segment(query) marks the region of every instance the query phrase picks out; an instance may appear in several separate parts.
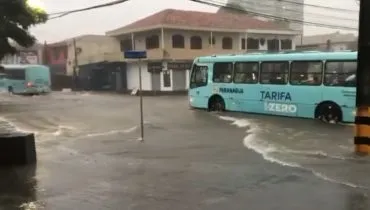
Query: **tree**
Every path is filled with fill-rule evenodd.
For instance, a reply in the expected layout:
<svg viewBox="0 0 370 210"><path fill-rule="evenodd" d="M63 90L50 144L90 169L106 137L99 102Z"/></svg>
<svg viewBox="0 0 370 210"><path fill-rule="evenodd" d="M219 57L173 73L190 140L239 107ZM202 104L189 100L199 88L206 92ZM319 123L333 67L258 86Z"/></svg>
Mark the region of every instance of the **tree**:
<svg viewBox="0 0 370 210"><path fill-rule="evenodd" d="M12 54L16 53L16 48L11 44L11 40L23 47L31 47L36 42L36 38L29 33L29 28L34 25L46 22L48 18L48 15L42 9L38 8L34 8L28 5L26 0L0 0L0 60L7 54Z"/></svg>

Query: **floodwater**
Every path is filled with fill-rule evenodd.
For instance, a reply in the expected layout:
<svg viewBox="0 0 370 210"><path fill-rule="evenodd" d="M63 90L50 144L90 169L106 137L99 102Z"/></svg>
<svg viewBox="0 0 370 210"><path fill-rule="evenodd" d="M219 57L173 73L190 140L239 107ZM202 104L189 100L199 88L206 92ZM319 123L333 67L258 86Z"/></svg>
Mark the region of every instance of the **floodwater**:
<svg viewBox="0 0 370 210"><path fill-rule="evenodd" d="M281 209L286 210L305 209L362 210L369 209L370 170L368 157L358 157L353 154L353 127L349 125L327 125L313 120L231 113L214 114L203 111L189 109L186 97L175 96L167 97L144 97L144 142L140 141L139 105L138 97L107 94L56 92L48 96L22 97L2 94L0 110L0 129L4 132L17 130L36 133L38 160L37 166L5 168L0 170L0 209L139 209L167 209L172 210L193 209L244 209Z"/></svg>

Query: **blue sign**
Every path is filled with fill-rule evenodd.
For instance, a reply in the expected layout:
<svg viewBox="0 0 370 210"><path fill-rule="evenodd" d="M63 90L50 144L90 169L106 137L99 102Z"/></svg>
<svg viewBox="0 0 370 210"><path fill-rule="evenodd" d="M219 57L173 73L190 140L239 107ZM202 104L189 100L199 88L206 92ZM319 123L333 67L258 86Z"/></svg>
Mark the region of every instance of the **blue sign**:
<svg viewBox="0 0 370 210"><path fill-rule="evenodd" d="M124 58L129 59L143 59L147 58L147 54L146 51L125 51L124 54Z"/></svg>

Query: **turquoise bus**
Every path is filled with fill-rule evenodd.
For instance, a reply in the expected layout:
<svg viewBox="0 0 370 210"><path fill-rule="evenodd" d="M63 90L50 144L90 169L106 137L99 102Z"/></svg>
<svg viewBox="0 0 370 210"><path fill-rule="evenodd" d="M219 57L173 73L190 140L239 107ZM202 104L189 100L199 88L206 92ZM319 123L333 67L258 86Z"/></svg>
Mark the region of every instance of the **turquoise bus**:
<svg viewBox="0 0 370 210"><path fill-rule="evenodd" d="M236 55L216 55L196 58L193 64L190 78L189 91L189 103L191 107L208 109L210 111L233 111L308 118L314 118L329 122L354 122L355 112L356 86L357 52L346 51L334 52L306 51L308 52L255 53Z"/></svg>
<svg viewBox="0 0 370 210"><path fill-rule="evenodd" d="M0 89L7 91L12 94L27 95L31 95L46 94L51 92L51 85L50 70L47 66L41 65L0 65Z"/></svg>

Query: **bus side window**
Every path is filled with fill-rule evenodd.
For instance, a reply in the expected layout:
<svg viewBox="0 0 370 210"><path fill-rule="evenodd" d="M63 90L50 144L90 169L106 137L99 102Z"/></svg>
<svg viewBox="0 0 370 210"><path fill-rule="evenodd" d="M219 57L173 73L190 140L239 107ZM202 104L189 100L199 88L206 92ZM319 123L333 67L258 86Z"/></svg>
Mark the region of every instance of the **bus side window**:
<svg viewBox="0 0 370 210"><path fill-rule="evenodd" d="M326 63L326 67L324 79L324 84L327 86L335 86L350 87L354 87L356 86L356 82L355 77L356 79L357 65L357 61L327 61Z"/></svg>
<svg viewBox="0 0 370 210"><path fill-rule="evenodd" d="M288 80L289 64L288 62L281 62L275 61L277 62L262 62L261 66L261 70L260 81L263 84L278 84L283 85L287 84Z"/></svg>
<svg viewBox="0 0 370 210"><path fill-rule="evenodd" d="M194 88L204 86L206 86L208 82L208 67L206 66L199 66L195 64L194 64L192 73L191 78L190 84L190 88Z"/></svg>
<svg viewBox="0 0 370 210"><path fill-rule="evenodd" d="M254 84L258 83L259 73L259 63L257 62L237 62L236 64L235 62L234 73L234 83Z"/></svg>
<svg viewBox="0 0 370 210"><path fill-rule="evenodd" d="M233 63L229 62L221 62L217 63L214 63L213 68L213 82L218 83L231 83L232 81L233 67Z"/></svg>
<svg viewBox="0 0 370 210"><path fill-rule="evenodd" d="M322 82L322 73L323 65L321 61L294 61L291 63L290 84L295 85L320 85Z"/></svg>

